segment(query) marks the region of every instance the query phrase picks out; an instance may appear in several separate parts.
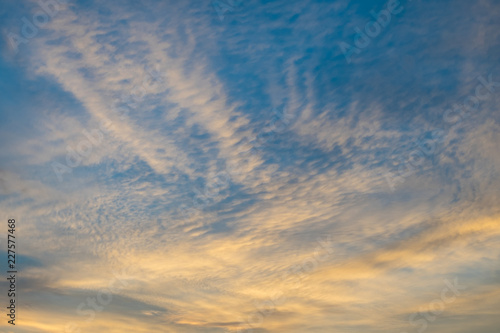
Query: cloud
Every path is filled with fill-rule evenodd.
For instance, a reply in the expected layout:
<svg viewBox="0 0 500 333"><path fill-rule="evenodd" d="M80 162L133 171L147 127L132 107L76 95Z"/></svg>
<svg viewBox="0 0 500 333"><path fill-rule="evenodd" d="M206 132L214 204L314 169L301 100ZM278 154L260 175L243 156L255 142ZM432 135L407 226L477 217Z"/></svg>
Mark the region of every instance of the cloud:
<svg viewBox="0 0 500 333"><path fill-rule="evenodd" d="M440 295L444 280L458 278L468 289L428 326L443 332L473 331L489 333L499 323L491 309L498 307L498 273L494 267L499 257L498 164L498 94L497 90L473 113L452 129L443 117L445 111L474 92L480 75L498 80L496 69L498 5L491 1L428 4L416 1L348 65L337 44L352 37L355 28L371 20L370 11L382 8L365 2L247 2L227 14L221 23L211 3L149 1L142 3L70 3L15 57L5 52L0 63L6 74L0 81L0 138L5 142L0 153L0 206L4 219L16 217L20 248L21 332L61 332L72 322L84 332L232 332L251 327L254 332L409 331L416 329L407 319ZM446 131L442 141L405 180L392 189L385 176L395 171L434 129ZM22 7L8 12L22 17L36 9L36 3L24 1ZM11 31L19 23L10 19L2 22L2 31ZM66 168L61 180L53 170L54 161ZM125 276L120 288L112 291L117 272ZM90 299L95 298L94 318L89 321ZM106 304L104 291L111 292L112 301Z"/></svg>

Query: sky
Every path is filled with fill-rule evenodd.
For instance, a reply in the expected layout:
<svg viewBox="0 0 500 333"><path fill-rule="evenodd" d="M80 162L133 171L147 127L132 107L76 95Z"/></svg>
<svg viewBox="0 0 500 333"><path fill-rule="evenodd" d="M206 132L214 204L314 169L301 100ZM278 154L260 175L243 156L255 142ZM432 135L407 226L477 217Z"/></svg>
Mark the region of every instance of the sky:
<svg viewBox="0 0 500 333"><path fill-rule="evenodd" d="M424 333L497 333L500 326L500 110L500 2L495 0L376 0L287 0L106 1L98 0L5 0L0 2L0 213L3 224L0 245L7 255L8 219L16 220L16 318L14 326L7 315L9 281L6 257L1 262L1 333L65 332L280 333Z"/></svg>

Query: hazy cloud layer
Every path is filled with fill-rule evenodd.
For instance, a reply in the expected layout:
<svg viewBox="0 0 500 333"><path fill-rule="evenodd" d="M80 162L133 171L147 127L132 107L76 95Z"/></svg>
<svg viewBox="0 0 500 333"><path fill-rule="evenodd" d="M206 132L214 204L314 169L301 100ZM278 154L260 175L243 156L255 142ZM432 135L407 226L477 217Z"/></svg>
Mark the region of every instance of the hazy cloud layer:
<svg viewBox="0 0 500 333"><path fill-rule="evenodd" d="M0 324L4 332L259 332L497 332L500 276L499 153L500 132L499 5L497 1L400 1L398 10L366 46L346 57L341 49L342 42L356 48L356 33L389 5L385 2L355 1L205 1L69 1L48 7L50 20L27 37L24 17L30 22L41 7L35 0L0 4L1 57L0 62L0 208L2 219L15 218L18 224L19 282L19 325ZM5 245L7 229L0 230Z"/></svg>

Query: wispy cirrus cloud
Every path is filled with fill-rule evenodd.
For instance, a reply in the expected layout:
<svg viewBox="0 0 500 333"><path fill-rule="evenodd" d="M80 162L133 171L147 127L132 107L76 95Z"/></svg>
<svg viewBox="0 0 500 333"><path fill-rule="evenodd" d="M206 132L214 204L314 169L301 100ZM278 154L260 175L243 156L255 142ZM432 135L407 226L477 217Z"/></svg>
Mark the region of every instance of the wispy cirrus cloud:
<svg viewBox="0 0 500 333"><path fill-rule="evenodd" d="M20 281L23 317L19 332L85 331L102 332L236 332L253 327L254 332L417 331L421 326L407 319L414 313L421 317L444 287L443 281L457 279L468 289L427 326L445 333L471 329L487 333L499 324L491 309L498 305L498 273L494 266L499 257L498 176L498 89L460 127L448 132L439 149L413 174L391 191L384 176L430 131L443 128L442 112L474 91L478 76L492 73L493 82L500 79L495 61L498 7L493 1L445 3L414 1L349 65L337 45L358 25L368 20L374 4L361 1L244 3L221 22L210 3L148 1L144 3L72 2L54 16L44 29L15 55L5 49L0 65L5 75L1 81L1 127L0 202L4 218L11 216L22 222L20 253L38 264L24 266ZM327 257L310 270L307 261L318 256L318 242L329 236L331 241ZM124 269L128 277L109 302L100 296ZM21 17L37 6L31 1L7 11ZM284 110L290 121L276 131L274 110ZM60 180L52 168L55 161L70 169ZM225 176L222 189L207 192L220 175ZM81 150L89 139L87 132L99 138L88 151ZM1 24L3 33L19 27L10 19ZM263 315L260 305L273 303L273 312ZM79 162L69 167L68 156L75 152ZM181 207L194 208L183 216ZM296 280L285 278L292 270Z"/></svg>

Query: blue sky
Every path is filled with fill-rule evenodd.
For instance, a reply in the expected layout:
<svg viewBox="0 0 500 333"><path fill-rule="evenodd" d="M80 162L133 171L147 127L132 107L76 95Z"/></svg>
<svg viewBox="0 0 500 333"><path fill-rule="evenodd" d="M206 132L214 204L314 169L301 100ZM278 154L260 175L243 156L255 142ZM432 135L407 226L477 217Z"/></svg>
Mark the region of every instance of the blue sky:
<svg viewBox="0 0 500 333"><path fill-rule="evenodd" d="M497 332L500 273L499 167L500 7L498 1L229 1L22 1L4 1L0 5L0 211L4 220L15 218L18 224L19 284L18 324L14 327L3 320L0 324L4 332L358 332ZM6 244L7 229L0 231L2 244Z"/></svg>

